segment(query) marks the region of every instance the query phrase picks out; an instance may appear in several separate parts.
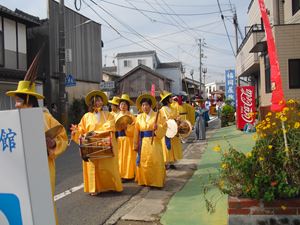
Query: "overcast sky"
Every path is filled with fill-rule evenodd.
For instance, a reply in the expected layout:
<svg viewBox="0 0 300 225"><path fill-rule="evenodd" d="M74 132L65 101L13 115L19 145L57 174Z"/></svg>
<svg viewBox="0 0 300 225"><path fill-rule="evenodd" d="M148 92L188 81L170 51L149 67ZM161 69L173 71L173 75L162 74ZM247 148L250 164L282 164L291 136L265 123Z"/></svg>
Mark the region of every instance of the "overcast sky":
<svg viewBox="0 0 300 225"><path fill-rule="evenodd" d="M224 80L224 70L230 68L235 68L235 58L222 21L218 7L217 0L104 0L81 0L82 4L81 8L78 12L102 24L102 39L104 43L103 54L103 64L109 66L113 65L114 56L118 53L135 51L156 50L156 51L161 62L168 62L181 61L185 68L187 77L190 77L190 71L194 69L194 79L199 80L199 39L205 40L205 45L202 49L204 54L203 63L203 67L207 67L206 82L218 80ZM234 27L232 21L233 12L232 7L236 8L239 26L244 36L244 28L247 22L247 11L250 0L219 0L221 8L225 17L225 22L234 51L235 47ZM17 8L35 16L42 18L47 18L47 12L48 0L0 0L0 4L7 7L12 10ZM65 5L75 10L74 5L74 0L65 0ZM239 36L239 45L241 42L241 37Z"/></svg>

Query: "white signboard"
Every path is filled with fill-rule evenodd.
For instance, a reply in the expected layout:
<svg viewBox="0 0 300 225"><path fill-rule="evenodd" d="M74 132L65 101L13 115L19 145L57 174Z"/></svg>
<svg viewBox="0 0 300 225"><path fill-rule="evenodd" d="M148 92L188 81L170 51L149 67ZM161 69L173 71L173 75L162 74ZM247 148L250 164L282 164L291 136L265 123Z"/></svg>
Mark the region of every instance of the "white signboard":
<svg viewBox="0 0 300 225"><path fill-rule="evenodd" d="M28 109L4 111L0 111L0 175L1 179L0 186L0 224L19 225L55 225L55 221L49 173L44 131L43 113L41 108Z"/></svg>
<svg viewBox="0 0 300 225"><path fill-rule="evenodd" d="M115 82L113 81L107 81L105 82L100 82L100 89L105 91L109 91L114 89L115 87Z"/></svg>

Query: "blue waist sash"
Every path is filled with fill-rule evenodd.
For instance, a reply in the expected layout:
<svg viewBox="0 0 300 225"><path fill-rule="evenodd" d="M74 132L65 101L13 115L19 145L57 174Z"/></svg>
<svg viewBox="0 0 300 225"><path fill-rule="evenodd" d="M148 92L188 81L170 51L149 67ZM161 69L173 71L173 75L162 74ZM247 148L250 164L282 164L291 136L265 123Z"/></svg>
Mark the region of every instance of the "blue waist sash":
<svg viewBox="0 0 300 225"><path fill-rule="evenodd" d="M139 136L138 151L136 161L136 165L139 166L140 164L141 149L142 145L142 139L146 137L152 137L153 135L153 131L140 131Z"/></svg>
<svg viewBox="0 0 300 225"><path fill-rule="evenodd" d="M116 138L124 136L126 136L125 130L121 130L123 131L117 131L115 132L115 136Z"/></svg>

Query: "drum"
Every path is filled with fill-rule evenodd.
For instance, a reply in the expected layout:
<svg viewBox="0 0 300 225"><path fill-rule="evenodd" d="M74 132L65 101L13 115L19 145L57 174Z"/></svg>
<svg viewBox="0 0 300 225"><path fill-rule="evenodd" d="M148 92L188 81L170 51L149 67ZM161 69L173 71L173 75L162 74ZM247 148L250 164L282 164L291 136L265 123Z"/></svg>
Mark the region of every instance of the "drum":
<svg viewBox="0 0 300 225"><path fill-rule="evenodd" d="M131 125L133 122L133 120L131 116L127 115L121 115L123 116L119 116L116 120L115 126L117 131L121 131L123 128L124 127L128 125Z"/></svg>
<svg viewBox="0 0 300 225"><path fill-rule="evenodd" d="M187 120L182 120L178 121L178 134L179 134L181 138L185 138L189 136L190 135L192 131L192 127L191 123Z"/></svg>
<svg viewBox="0 0 300 225"><path fill-rule="evenodd" d="M91 159L98 159L109 158L114 156L112 145L112 132L91 132L86 135L86 136L81 138L80 141L80 150L81 156L84 161L88 161Z"/></svg>
<svg viewBox="0 0 300 225"><path fill-rule="evenodd" d="M178 129L178 127L177 122L173 119L168 119L166 123L167 123L167 126L166 137L171 138L175 137L177 133Z"/></svg>

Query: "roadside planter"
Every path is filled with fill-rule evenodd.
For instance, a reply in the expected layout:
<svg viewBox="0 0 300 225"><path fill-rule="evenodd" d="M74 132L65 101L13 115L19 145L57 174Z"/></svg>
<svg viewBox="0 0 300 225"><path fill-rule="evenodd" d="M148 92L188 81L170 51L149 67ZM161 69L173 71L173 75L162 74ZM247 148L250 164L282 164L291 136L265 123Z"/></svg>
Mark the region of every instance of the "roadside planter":
<svg viewBox="0 0 300 225"><path fill-rule="evenodd" d="M266 202L261 200L257 200L246 198L228 197L228 213L229 217L228 221L228 225L274 225L288 225L286 224L296 225L300 224L300 198L289 199L283 200L275 200L271 202Z"/></svg>
<svg viewBox="0 0 300 225"><path fill-rule="evenodd" d="M236 149L229 143L229 149L223 150L219 145L213 149L221 153L221 163L219 171L219 175L214 182L222 192L229 195L228 203L229 225L246 225L250 224L267 225L276 225L285 224L300 225L300 105L293 100L289 100L281 112L276 113L268 112L264 120L260 121L256 127L256 133L253 137L256 141L254 146L250 152L246 153L241 152Z"/></svg>

